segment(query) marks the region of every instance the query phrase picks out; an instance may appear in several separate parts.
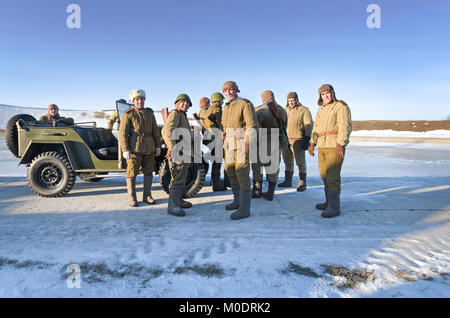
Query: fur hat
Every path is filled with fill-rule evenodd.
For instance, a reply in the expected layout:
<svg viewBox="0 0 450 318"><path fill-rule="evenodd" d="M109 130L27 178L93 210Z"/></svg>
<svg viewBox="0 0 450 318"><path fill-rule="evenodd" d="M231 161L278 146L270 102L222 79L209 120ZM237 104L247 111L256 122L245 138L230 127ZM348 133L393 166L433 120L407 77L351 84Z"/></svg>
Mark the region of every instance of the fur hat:
<svg viewBox="0 0 450 318"><path fill-rule="evenodd" d="M293 99L295 99L297 106L300 106L301 104L299 101L298 96L296 92L290 92L289 94L288 92L287 98L287 102L286 107L290 106L289 105L289 104L288 100L292 98Z"/></svg>
<svg viewBox="0 0 450 318"><path fill-rule="evenodd" d="M210 102L210 101L207 97L203 97L200 99L199 106L201 108L205 108L209 106Z"/></svg>
<svg viewBox="0 0 450 318"><path fill-rule="evenodd" d="M321 106L323 105L323 101L321 97L321 95L323 92L330 91L332 92L332 96L334 101L337 101L336 95L333 86L330 84L323 84L318 90L319 96L318 105Z"/></svg>
<svg viewBox="0 0 450 318"><path fill-rule="evenodd" d="M140 89L137 89L130 92L130 100L133 104L134 103L134 99L137 97L144 97L144 99L146 98L146 94L144 90Z"/></svg>
<svg viewBox="0 0 450 318"><path fill-rule="evenodd" d="M47 108L49 110L51 109L49 108L54 108L55 107L58 111L59 109L59 107L55 104L49 104Z"/></svg>
<svg viewBox="0 0 450 318"><path fill-rule="evenodd" d="M225 90L225 89L229 89L233 88L234 89L238 92L240 92L238 87L236 83L237 82L232 81L228 81L224 83L222 88L222 92L226 91Z"/></svg>
<svg viewBox="0 0 450 318"><path fill-rule="evenodd" d="M265 90L261 95L263 105L264 104L265 104L272 100L275 101L274 93L270 90Z"/></svg>

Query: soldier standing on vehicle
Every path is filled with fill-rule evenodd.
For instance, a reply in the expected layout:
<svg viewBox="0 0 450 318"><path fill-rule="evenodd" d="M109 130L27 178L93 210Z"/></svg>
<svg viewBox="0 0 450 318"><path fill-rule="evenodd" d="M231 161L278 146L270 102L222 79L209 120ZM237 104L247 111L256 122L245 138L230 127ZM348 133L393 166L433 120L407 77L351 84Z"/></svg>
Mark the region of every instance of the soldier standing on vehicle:
<svg viewBox="0 0 450 318"><path fill-rule="evenodd" d="M135 105L124 112L120 122L119 135L119 140L120 146L123 152L123 156L127 161L127 188L129 205L136 208L138 205L136 197L136 178L141 168L144 176L143 181L143 202L150 204L156 204L151 193L153 174L155 162L155 156L159 156L161 151L161 144L160 135L152 108L144 108L146 97L145 91L140 89L130 91L130 101Z"/></svg>
<svg viewBox="0 0 450 318"><path fill-rule="evenodd" d="M168 213L175 216L184 216L186 212L182 209L192 207L192 203L189 202L182 199L183 195L183 189L185 185L189 167L191 162L178 157L173 148L186 137L191 144L191 134L189 122L187 118L187 111L192 105L190 98L187 94L179 94L175 101L175 109L171 111L162 130L163 137L168 149L166 157L168 160L171 177L169 188ZM177 134L181 128L184 135L179 137L178 138ZM174 132L178 129L177 133Z"/></svg>
<svg viewBox="0 0 450 318"><path fill-rule="evenodd" d="M107 119L107 129L110 131L114 130L113 129L114 123L117 121L119 121L119 117L117 109L115 109L111 115ZM127 103L125 99L121 99L117 101L124 104L126 104Z"/></svg>
<svg viewBox="0 0 450 318"><path fill-rule="evenodd" d="M72 118L68 118L62 117L59 115L59 107L55 104L51 104L47 107L48 111L47 115L41 116L39 120L39 121L46 122L50 122L61 123L65 125L72 125L74 124L74 120Z"/></svg>
<svg viewBox="0 0 450 318"><path fill-rule="evenodd" d="M223 135L224 139L225 161L225 170L230 180L234 199L232 203L226 206L226 210L238 210L230 215L233 220L250 217L251 194L250 169L249 157L250 143L254 143L256 138L256 119L254 106L249 100L242 98L236 94L240 92L236 83L232 81L228 81L223 84L222 90L228 101L225 105L222 115Z"/></svg>
<svg viewBox="0 0 450 318"><path fill-rule="evenodd" d="M216 152L216 149L220 148L223 152L223 142L220 135L219 140L215 140L215 136L213 130L222 131L222 108L224 96L219 92L216 93L212 94L211 99L212 105L209 106L205 115L206 119L203 121L204 133L204 141L207 146L211 149L211 156L215 156ZM211 174L211 180L213 191L226 191L227 188L224 181L220 179L221 168L222 164L222 160L218 163L215 159L212 163ZM215 147L214 149L213 144Z"/></svg>
<svg viewBox="0 0 450 318"><path fill-rule="evenodd" d="M337 100L334 89L331 84L324 84L318 89L319 97L318 104L320 107L316 115L312 132L312 141L309 150L310 155L314 157L314 149L317 144L318 148L318 161L320 174L324 184L325 197L326 199L325 203L317 204L315 208L325 211L320 215L325 218L337 217L340 213L340 203L341 181L340 173L344 158L345 152L345 148L349 142L349 137L352 130L351 111L345 102Z"/></svg>
<svg viewBox="0 0 450 318"><path fill-rule="evenodd" d="M278 179L279 168L281 156L281 149L279 139L277 137L275 144L272 144L271 131L273 129L279 129L284 127L287 120L286 110L275 101L274 92L267 90L261 94L263 104L255 109L257 122L259 130L258 151L258 158L257 162L252 164L253 178L253 186L252 197L256 198L261 197L271 202L273 199ZM267 174L267 179L269 183L267 192L261 194L263 175L261 170L264 166ZM266 134L265 146L267 147L264 156L271 159L267 162L261 163L260 151L264 151L265 147L261 147L264 141L261 137L261 133ZM275 148L279 152L276 156Z"/></svg>
<svg viewBox="0 0 450 318"><path fill-rule="evenodd" d="M294 158L298 168L299 178L299 182L296 190L301 192L306 190L306 176L307 170L305 156L305 151L308 150L313 123L311 114L308 108L300 103L296 92L290 92L287 97L287 102L286 111L288 119L287 128L287 132L289 140L289 148L287 148L282 152L285 165L285 179L283 183L278 184L278 187L292 187L292 179L294 172Z"/></svg>

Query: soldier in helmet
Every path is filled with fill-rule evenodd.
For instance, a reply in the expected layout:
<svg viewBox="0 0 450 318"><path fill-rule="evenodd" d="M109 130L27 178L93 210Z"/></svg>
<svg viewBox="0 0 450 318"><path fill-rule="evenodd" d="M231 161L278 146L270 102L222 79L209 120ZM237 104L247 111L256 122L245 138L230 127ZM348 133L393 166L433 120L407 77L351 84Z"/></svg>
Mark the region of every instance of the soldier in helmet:
<svg viewBox="0 0 450 318"><path fill-rule="evenodd" d="M175 109L171 111L162 130L163 137L168 149L166 157L168 159L171 177L169 188L168 213L175 216L184 216L186 212L182 209L193 207L191 203L182 199L183 195L182 191L185 185L189 167L190 161L180 158L174 149L177 144L182 141L182 139L187 138L189 143L191 142L191 134L189 122L187 118L187 111L192 105L190 98L187 94L179 94L175 101ZM182 128L183 130L183 138L178 137L174 130Z"/></svg>
<svg viewBox="0 0 450 318"><path fill-rule="evenodd" d="M279 166L281 157L281 149L278 137L275 144L272 143L271 133L273 129L279 129L284 127L287 120L287 116L285 110L275 101L274 92L267 90L261 94L263 104L255 109L256 116L258 127L261 133L267 133L267 139L264 141L260 133L258 142L258 158L257 162L252 164L253 178L253 182L252 197L257 198L262 197L271 202L273 199L278 179ZM262 181L263 177L261 169L265 168L267 175L267 179L269 183L268 188L268 192L262 193ZM260 152L266 150L264 156L271 159L267 162L263 163L260 156ZM265 147L262 147L262 141ZM274 155L278 152L278 156Z"/></svg>
<svg viewBox="0 0 450 318"><path fill-rule="evenodd" d="M205 115L205 119L203 122L203 126L205 130L204 134L206 145L214 145L217 147L211 150L211 155L215 156L216 150L219 146L221 151L223 148L223 141L220 139L215 141L215 136L212 130L222 130L222 108L224 96L219 92L217 92L211 95L211 104L208 109ZM222 160L219 162L215 160L212 163L211 176L211 180L213 191L226 191L227 189L224 181L220 179Z"/></svg>
<svg viewBox="0 0 450 318"><path fill-rule="evenodd" d="M130 92L130 99L134 106L126 111L121 118L119 132L119 140L120 146L123 152L123 156L127 161L127 183L128 201L130 206L134 207L138 206L136 195L136 178L141 168L144 175L143 182L143 202L150 204L155 204L155 200L152 197L151 191L154 167L155 163L155 156L159 156L161 151L161 144L159 131L152 108L145 108L146 94L144 90L138 89Z"/></svg>
<svg viewBox="0 0 450 318"><path fill-rule="evenodd" d="M305 152L307 149L308 151L312 128L312 119L311 114L308 108L300 103L296 92L290 92L287 97L286 111L288 119L287 128L287 132L289 140L289 147L285 149L282 153L285 166L285 179L283 183L278 184L278 187L292 187L292 179L294 172L294 158L298 168L299 178L299 182L296 190L301 192L306 190L306 174L307 170L305 156Z"/></svg>
<svg viewBox="0 0 450 318"><path fill-rule="evenodd" d="M117 109L115 110L114 110L112 114L107 119L107 129L111 131L112 131L113 127L115 122L119 120L119 117ZM125 104L126 102L126 100L125 99L121 99L117 101Z"/></svg>
<svg viewBox="0 0 450 318"><path fill-rule="evenodd" d="M237 210L229 216L234 220L245 218L250 216L251 195L250 169L249 156L250 144L255 142L256 136L256 119L254 106L249 100L242 98L236 94L240 92L236 83L232 81L228 81L223 84L222 90L228 101L225 105L222 115L222 121L224 142L225 158L225 169L231 184L233 195L233 202L225 207L228 210Z"/></svg>
<svg viewBox="0 0 450 318"><path fill-rule="evenodd" d="M72 118L68 118L62 117L59 115L59 107L55 104L51 104L47 107L48 111L47 115L41 116L39 120L39 121L46 122L51 122L60 123L64 125L72 125L74 124L74 120Z"/></svg>
<svg viewBox="0 0 450 318"><path fill-rule="evenodd" d="M309 151L310 155L314 157L314 149L317 144L318 148L318 161L320 174L324 184L325 197L326 199L325 203L317 204L315 208L325 211L320 215L325 218L337 217L340 213L340 203L341 181L340 173L344 158L345 152L345 148L348 144L350 135L352 128L351 113L349 108L345 102L337 100L334 88L329 84L324 84L318 89L319 97L318 104L320 107L315 117L312 133L312 139Z"/></svg>

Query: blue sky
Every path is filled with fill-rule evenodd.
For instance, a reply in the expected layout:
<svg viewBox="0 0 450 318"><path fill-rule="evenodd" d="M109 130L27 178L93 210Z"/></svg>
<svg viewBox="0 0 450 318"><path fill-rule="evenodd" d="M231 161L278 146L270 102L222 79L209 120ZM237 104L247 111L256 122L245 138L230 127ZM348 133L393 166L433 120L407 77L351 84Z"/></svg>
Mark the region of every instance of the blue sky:
<svg viewBox="0 0 450 318"><path fill-rule="evenodd" d="M173 106L173 101L180 92L189 94L194 104L189 113L197 112L199 99L221 89L222 84L228 80L237 81L241 91L240 95L251 100L256 107L261 103L261 91L272 89L279 103L284 106L288 92L297 91L303 104L309 107L314 116L317 110L317 89L321 84L332 83L339 98L348 102L354 120L381 119L409 120L414 119L441 120L450 114L450 60L450 0L417 1L378 0L260 1L230 0L168 1L38 0L1 0L0 8L0 104L40 107L56 102L62 109L112 109L115 100L128 97L129 90L141 88L147 91L147 106L157 109ZM68 29L66 8L73 2L81 7L81 29ZM381 7L381 29L369 29L365 23L369 15L365 9L373 3Z"/></svg>

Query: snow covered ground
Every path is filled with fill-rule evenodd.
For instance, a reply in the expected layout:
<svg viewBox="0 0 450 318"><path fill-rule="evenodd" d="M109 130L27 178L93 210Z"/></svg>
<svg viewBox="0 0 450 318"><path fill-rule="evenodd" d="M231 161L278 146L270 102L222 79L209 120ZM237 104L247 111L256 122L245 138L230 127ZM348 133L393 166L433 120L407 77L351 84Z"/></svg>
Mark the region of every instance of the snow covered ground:
<svg viewBox="0 0 450 318"><path fill-rule="evenodd" d="M167 196L154 176L153 192L158 204L128 208L124 175L116 175L97 183L78 181L70 193L63 198L47 199L34 195L27 185L25 167L17 165L17 161L6 148L4 136L0 136L0 297L450 297L450 144L412 143L352 142L347 150L342 175L341 217L324 220L313 206L323 200L323 186L318 174L317 157L307 156L308 174L308 189L303 193L296 192L295 188L277 189L274 202L253 198L250 218L232 222L224 206L232 199L231 191L213 193L208 183L195 198L189 199L194 205L183 219L167 215ZM1 106L2 118L0 129L4 128L8 119L19 112L40 116L46 110ZM84 115L62 111L62 115L74 117L78 122L96 118L98 127L107 125L95 111ZM373 137L403 137L394 132L372 132ZM427 133L432 138L449 138L448 131ZM142 194L142 177L138 181L138 199ZM70 270L80 268L80 276ZM284 166L279 173L282 180Z"/></svg>
<svg viewBox="0 0 450 318"><path fill-rule="evenodd" d="M450 144L410 144L354 143L349 146L343 168L342 215L333 219L323 219L313 205L323 200L323 187L318 173L317 158L308 157L308 190L299 194L293 189L277 189L274 201L268 202L262 199L252 199L251 218L232 222L223 206L232 199L231 191L213 193L210 186L205 186L197 196L190 200L194 205L183 219L167 215L167 196L161 189L155 175L153 189L158 205L133 208L127 206L124 176L115 176L94 184L78 181L70 193L63 198L45 199L33 194L27 184L24 166L17 167L17 161L6 148L4 138L0 138L0 297L450 297ZM80 268L79 280L72 280L75 274L70 271ZM138 178L138 199L142 191L142 178Z"/></svg>

